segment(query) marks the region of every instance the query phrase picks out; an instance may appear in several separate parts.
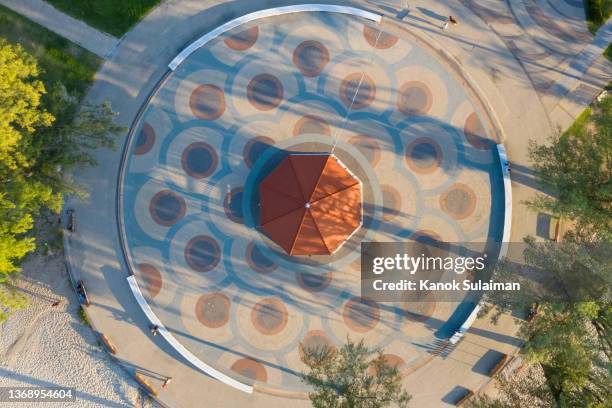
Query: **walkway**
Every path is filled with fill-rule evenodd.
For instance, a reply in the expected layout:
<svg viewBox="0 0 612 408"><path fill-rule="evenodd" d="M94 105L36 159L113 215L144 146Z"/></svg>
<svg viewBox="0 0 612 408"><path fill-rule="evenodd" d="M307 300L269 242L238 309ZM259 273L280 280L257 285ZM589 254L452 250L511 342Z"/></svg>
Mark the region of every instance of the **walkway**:
<svg viewBox="0 0 612 408"><path fill-rule="evenodd" d="M1 4L54 32L68 39L102 58L107 58L115 48L118 42L118 39L106 33L100 31L56 9L46 2L42 0L0 0Z"/></svg>
<svg viewBox="0 0 612 408"><path fill-rule="evenodd" d="M612 19L599 29L594 38L587 28L582 2L571 0L510 0L506 1L488 0L461 0L489 25L494 32L499 35L509 49L524 68L533 84L554 127L567 128L612 79L612 63L602 55L605 49L612 40Z"/></svg>
<svg viewBox="0 0 612 408"><path fill-rule="evenodd" d="M537 234L538 218L521 203L538 191L527 158L528 140L542 140L555 129L548 115L559 103L560 94L547 92L563 75L566 66L591 40L581 28L576 6L562 4L546 0L437 2L428 0L410 1L411 10L400 20L395 17L402 12L399 1L357 0L342 2L385 15L385 28L400 35L405 31L417 33L445 56L471 79L490 106L492 116L499 124L513 169L513 204L515 212L511 241L518 241L528 234ZM87 311L96 327L112 339L118 350L116 357L130 371L140 371L160 392L160 400L168 406L179 407L199 406L203 400L211 407L260 407L309 406L308 401L286 399L259 392L249 395L239 392L203 375L179 356L161 337L150 337L147 322L131 293L125 278L129 275L120 246L116 212L118 171L121 155L117 152L101 151L96 153L100 166L76 174L77 182L90 187L90 201L69 203L79 218L77 232L67 240L65 248L73 274L86 281L93 304ZM114 52L100 51L96 53L109 56L89 94L89 101L95 103L110 100L115 111L120 112L119 123L130 127L150 93L167 70L167 65L177 53L194 39L231 19L254 10L293 3L281 0L235 1L213 0L184 0L163 3L123 38ZM434 357L425 365L406 378L406 387L414 396L413 405L421 407L448 406L460 387L478 390L491 380L479 367L488 359L491 351L510 353L516 350L515 327L510 320L493 328L482 319L477 321L456 349L446 358ZM552 13L564 13L576 20L570 32L558 32L564 28L544 24ZM439 28L448 14L457 17L461 24L444 31ZM30 9L29 3L45 6L42 2L0 0L4 4ZM167 389L161 390L162 379L169 376L175 379ZM484 12L486 3L492 3L491 16ZM547 71L556 72L559 77L547 77ZM570 93L579 88L572 82ZM41 13L36 21L49 15Z"/></svg>

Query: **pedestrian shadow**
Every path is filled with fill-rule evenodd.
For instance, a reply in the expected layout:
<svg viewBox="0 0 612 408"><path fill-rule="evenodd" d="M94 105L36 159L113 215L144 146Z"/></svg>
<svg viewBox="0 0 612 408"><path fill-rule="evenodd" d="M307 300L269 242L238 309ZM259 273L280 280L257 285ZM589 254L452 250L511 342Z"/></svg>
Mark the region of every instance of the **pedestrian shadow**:
<svg viewBox="0 0 612 408"><path fill-rule="evenodd" d="M444 22L448 19L448 16L444 16L422 7L417 7L418 10L424 15L431 18Z"/></svg>

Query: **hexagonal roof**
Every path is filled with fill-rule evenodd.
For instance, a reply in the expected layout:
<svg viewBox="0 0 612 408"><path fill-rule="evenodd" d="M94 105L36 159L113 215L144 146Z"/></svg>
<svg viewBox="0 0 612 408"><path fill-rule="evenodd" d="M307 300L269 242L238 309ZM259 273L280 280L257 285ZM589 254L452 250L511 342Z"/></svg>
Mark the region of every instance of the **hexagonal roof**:
<svg viewBox="0 0 612 408"><path fill-rule="evenodd" d="M362 216L362 190L361 181L347 169L334 154L289 154L263 181L260 186L260 225L269 236L290 255L330 255L340 248L353 233L361 226Z"/></svg>

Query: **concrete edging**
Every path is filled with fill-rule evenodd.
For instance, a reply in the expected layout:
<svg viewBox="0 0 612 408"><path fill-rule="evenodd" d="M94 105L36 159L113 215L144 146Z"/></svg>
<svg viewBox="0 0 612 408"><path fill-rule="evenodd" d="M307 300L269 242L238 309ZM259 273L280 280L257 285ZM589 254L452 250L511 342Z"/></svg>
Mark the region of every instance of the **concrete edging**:
<svg viewBox="0 0 612 408"><path fill-rule="evenodd" d="M380 23L383 16L353 7L336 5L320 4L303 4L272 8L257 11L234 19L218 27L199 38L184 49L167 65L173 71L187 58L195 51L215 38L234 28L238 27L246 23L263 18L301 12L330 12L346 14L360 17Z"/></svg>
<svg viewBox="0 0 612 408"><path fill-rule="evenodd" d="M504 199L505 197L504 221L502 237L502 243L497 260L500 260L506 256L510 237L512 217L512 195L510 174L509 163L506 155L506 151L503 144L497 144L497 148L504 184ZM482 303L478 303L465 321L449 340L453 345L459 342L463 336L469 329L475 320L482 306Z"/></svg>

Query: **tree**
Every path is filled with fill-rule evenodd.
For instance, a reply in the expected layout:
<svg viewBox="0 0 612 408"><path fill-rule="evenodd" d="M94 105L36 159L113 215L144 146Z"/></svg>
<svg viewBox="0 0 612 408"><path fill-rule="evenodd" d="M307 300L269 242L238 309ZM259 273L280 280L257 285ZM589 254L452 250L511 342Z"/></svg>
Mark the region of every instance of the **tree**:
<svg viewBox="0 0 612 408"><path fill-rule="evenodd" d="M484 296L488 304L497 306L496 314L509 310L518 305L520 309L526 306L537 305L537 314L529 321L522 321L519 335L525 342L523 354L528 361L541 367L545 381L547 398L543 398L542 387L511 387L514 393L521 391L530 397L543 401L552 401L549 407L603 407L612 404L609 390L612 386L609 373L612 368L612 304L610 300L611 280L609 245L596 236L590 235L569 234L562 243L537 243L528 238L524 253L525 265L517 265L507 261L499 265L495 275L497 281L522 281L523 290L519 292L489 292ZM482 407L495 402L482 399Z"/></svg>
<svg viewBox="0 0 612 408"><path fill-rule="evenodd" d="M494 399L485 395L478 396L471 399L468 404L468 408L552 408L556 406L545 380L542 368L538 364L526 363L520 370L520 371L508 379L498 378L498 388L499 394L498 398Z"/></svg>
<svg viewBox="0 0 612 408"><path fill-rule="evenodd" d="M606 96L594 107L591 119L592 125L577 123L564 134L557 134L551 138L550 143L546 145L530 144L530 155L539 184L551 190L554 197L539 195L528 203L533 209L549 213L557 217L575 220L581 228L593 229L610 239L612 228L612 96Z"/></svg>
<svg viewBox="0 0 612 408"><path fill-rule="evenodd" d="M358 344L349 340L340 350L330 347L308 348L301 344L300 349L303 362L309 367L310 371L304 375L304 381L313 387L314 391L308 395L315 408L375 408L388 406L393 403L400 407L407 407L411 396L402 387L401 383L402 377L397 368L389 364L380 350L372 350L365 346L362 339Z"/></svg>
<svg viewBox="0 0 612 408"><path fill-rule="evenodd" d="M39 73L36 61L19 46L12 46L0 38L0 182L1 187L0 194L0 282L5 281L9 275L16 273L18 269L15 262L34 249L34 239L25 235L33 226L35 214L45 205L57 210L61 207L61 199L50 187L33 178L32 168L35 164L36 157L32 148L32 140L37 129L50 126L55 118L39 105L45 88L41 82L34 79Z"/></svg>
<svg viewBox="0 0 612 408"><path fill-rule="evenodd" d="M115 115L108 103L93 106L89 105L79 108L77 100L69 96L61 84L52 84L50 94L46 93L45 86L37 78L40 73L36 60L18 45L11 45L0 37L0 286L0 320L6 317L6 310L12 310L25 303L10 287L18 272L20 260L35 249L35 238L30 231L44 209L58 214L62 208L64 194L78 192L78 187L64 180L64 172L76 166L96 164L92 151L100 147L113 148L116 137L124 130L112 122Z"/></svg>

